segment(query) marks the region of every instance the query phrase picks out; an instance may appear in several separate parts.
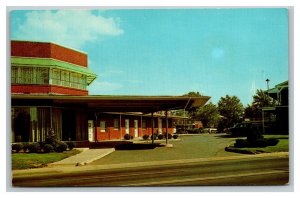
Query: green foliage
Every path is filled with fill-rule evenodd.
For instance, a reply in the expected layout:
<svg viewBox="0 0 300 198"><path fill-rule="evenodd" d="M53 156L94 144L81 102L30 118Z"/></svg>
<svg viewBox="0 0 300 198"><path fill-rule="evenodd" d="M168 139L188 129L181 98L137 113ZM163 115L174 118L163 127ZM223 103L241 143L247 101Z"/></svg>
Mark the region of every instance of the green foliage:
<svg viewBox="0 0 300 198"><path fill-rule="evenodd" d="M157 135L156 134L152 134L154 135L151 135L151 140L156 140L157 139Z"/></svg>
<svg viewBox="0 0 300 198"><path fill-rule="evenodd" d="M29 153L36 153L40 151L40 144L36 142L32 142L34 143L30 143L28 146L28 149Z"/></svg>
<svg viewBox="0 0 300 198"><path fill-rule="evenodd" d="M145 134L144 136L143 134L143 140L148 140L149 139L149 135Z"/></svg>
<svg viewBox="0 0 300 198"><path fill-rule="evenodd" d="M237 139L234 145L234 147L238 148L242 148L249 147L249 144L247 140L243 139Z"/></svg>
<svg viewBox="0 0 300 198"><path fill-rule="evenodd" d="M28 142L24 142L22 143L23 145L23 152L27 152L28 150L29 143Z"/></svg>
<svg viewBox="0 0 300 198"><path fill-rule="evenodd" d="M69 141L71 142L66 142L67 145L69 150L72 150L75 146L74 142L73 142Z"/></svg>
<svg viewBox="0 0 300 198"><path fill-rule="evenodd" d="M168 139L172 139L173 135L172 137L172 134L168 133L168 138ZM167 136L166 132L164 135L164 138L166 138Z"/></svg>
<svg viewBox="0 0 300 198"><path fill-rule="evenodd" d="M275 138L267 138L266 141L267 139L267 144L270 146L276 146L279 142L279 140Z"/></svg>
<svg viewBox="0 0 300 198"><path fill-rule="evenodd" d="M218 103L218 110L222 118L219 123L218 127L218 131L222 131L226 128L232 127L235 124L241 121L243 117L244 109L242 103L241 103L239 98L235 96L231 96L227 95L225 97L221 97Z"/></svg>
<svg viewBox="0 0 300 198"><path fill-rule="evenodd" d="M220 119L220 115L217 106L211 102L206 105L202 107L196 109L195 113L194 114L193 119L200 120L202 123L204 128L205 127L213 127L217 126Z"/></svg>
<svg viewBox="0 0 300 198"><path fill-rule="evenodd" d="M192 97L199 97L203 95L198 92L190 91L192 92L188 92L188 93L183 95L183 96Z"/></svg>
<svg viewBox="0 0 300 198"><path fill-rule="evenodd" d="M252 104L247 106L245 109L245 116L246 118L250 118L261 119L262 115L262 107L276 106L277 101L272 98L266 93L263 90L259 89L258 89L253 97L253 99Z"/></svg>
<svg viewBox="0 0 300 198"><path fill-rule="evenodd" d="M164 137L164 135L162 134L160 134L157 136L159 140L162 140Z"/></svg>
<svg viewBox="0 0 300 198"><path fill-rule="evenodd" d="M49 153L54 151L54 150L53 146L49 144L45 144L43 148L44 153Z"/></svg>
<svg viewBox="0 0 300 198"><path fill-rule="evenodd" d="M259 140L263 139L263 136L260 130L256 127L249 127L249 130L247 130L248 134L247 135L247 141L251 144L255 144L255 142L257 142Z"/></svg>
<svg viewBox="0 0 300 198"><path fill-rule="evenodd" d="M134 138L128 134L125 134L124 137L125 140L129 140Z"/></svg>
<svg viewBox="0 0 300 198"><path fill-rule="evenodd" d="M67 144L63 142L59 142L57 146L54 148L56 152L63 152L67 150L68 146Z"/></svg>
<svg viewBox="0 0 300 198"><path fill-rule="evenodd" d="M15 143L17 144L12 144L12 151L14 151L18 153L19 151L23 149L23 144L21 143Z"/></svg>

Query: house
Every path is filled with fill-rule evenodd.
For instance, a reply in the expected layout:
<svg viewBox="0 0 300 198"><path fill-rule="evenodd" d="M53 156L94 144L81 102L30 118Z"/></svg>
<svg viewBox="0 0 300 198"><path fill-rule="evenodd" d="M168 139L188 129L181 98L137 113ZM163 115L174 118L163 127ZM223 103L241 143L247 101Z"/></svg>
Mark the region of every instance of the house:
<svg viewBox="0 0 300 198"><path fill-rule="evenodd" d="M96 79L97 75L88 68L88 55L83 52L53 43L47 42L19 41L13 40L11 44L11 114L12 142L39 142L44 141L50 129L53 129L57 137L63 141L90 142L94 142L106 140L116 140L123 139L125 134L129 134L135 138L139 138L146 134L150 135L154 133L172 133L174 129L173 123L180 118L171 115L169 111L179 109L186 109L197 106L202 106L209 100L209 96L193 97L169 96L120 96L88 95L88 86Z"/></svg>
<svg viewBox="0 0 300 198"><path fill-rule="evenodd" d="M286 134L288 134L289 130L289 106L288 85L288 81L286 81L279 84L275 85L275 87L271 89L266 90L265 92L271 97L275 100L277 101L276 106L272 107L264 107L262 108L263 120L263 126L266 121L266 117L265 114L273 115L271 118L273 119L275 124L274 128L277 133ZM267 119L270 119L270 116L267 116ZM262 127L265 128L265 126Z"/></svg>

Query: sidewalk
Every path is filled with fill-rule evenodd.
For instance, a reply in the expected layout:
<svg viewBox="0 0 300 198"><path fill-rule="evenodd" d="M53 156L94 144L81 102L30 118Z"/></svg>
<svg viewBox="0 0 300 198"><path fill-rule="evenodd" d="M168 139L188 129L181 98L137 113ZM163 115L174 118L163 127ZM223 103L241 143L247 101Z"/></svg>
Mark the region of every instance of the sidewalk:
<svg viewBox="0 0 300 198"><path fill-rule="evenodd" d="M48 167L59 166L69 165L73 165L78 166L85 165L91 162L101 158L115 151L115 149L114 148L100 149L95 149L81 148L83 149L77 149L82 151L82 152L78 154L62 160L60 161L49 164Z"/></svg>

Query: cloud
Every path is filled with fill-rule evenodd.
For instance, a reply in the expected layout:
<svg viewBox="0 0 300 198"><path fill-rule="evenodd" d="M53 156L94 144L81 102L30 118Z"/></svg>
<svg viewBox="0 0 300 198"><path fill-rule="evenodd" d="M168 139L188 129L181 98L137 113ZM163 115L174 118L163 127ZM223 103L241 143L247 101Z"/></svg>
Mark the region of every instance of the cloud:
<svg viewBox="0 0 300 198"><path fill-rule="evenodd" d="M120 27L118 18L106 17L101 16L100 13L93 14L93 12L89 10L63 10L53 11L47 10L45 11L31 11L26 14L23 23L18 23L19 25L14 29L12 34L14 38L12 39L32 40L47 41L51 41L77 48L79 48L87 42L102 40L108 36L116 36L121 35L124 31Z"/></svg>
<svg viewBox="0 0 300 198"><path fill-rule="evenodd" d="M91 89L90 94L95 94L99 95L104 94L110 94L117 90L121 89L123 86L121 84L109 82L107 81L95 81L90 85L89 89L90 91Z"/></svg>

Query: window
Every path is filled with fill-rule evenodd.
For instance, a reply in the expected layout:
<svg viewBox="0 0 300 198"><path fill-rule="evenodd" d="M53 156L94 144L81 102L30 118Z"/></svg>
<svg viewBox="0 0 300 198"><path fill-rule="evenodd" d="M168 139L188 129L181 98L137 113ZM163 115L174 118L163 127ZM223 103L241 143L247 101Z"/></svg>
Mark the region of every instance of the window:
<svg viewBox="0 0 300 198"><path fill-rule="evenodd" d="M25 68L21 68L21 72L20 81L21 84L30 84L32 83L33 75L33 68L27 67L23 67Z"/></svg>
<svg viewBox="0 0 300 198"><path fill-rule="evenodd" d="M18 81L17 82L18 76L18 67L12 67L11 74L11 83L17 83Z"/></svg>
<svg viewBox="0 0 300 198"><path fill-rule="evenodd" d="M35 68L36 70L36 83L39 84L49 84L49 69L47 68Z"/></svg>
<svg viewBox="0 0 300 198"><path fill-rule="evenodd" d="M119 120L118 119L114 119L114 130L118 130L119 128Z"/></svg>
<svg viewBox="0 0 300 198"><path fill-rule="evenodd" d="M60 70L54 69L52 71L52 84L59 85L61 85L60 74Z"/></svg>
<svg viewBox="0 0 300 198"><path fill-rule="evenodd" d="M106 122L104 121L100 121L100 131L102 132L106 132Z"/></svg>
<svg viewBox="0 0 300 198"><path fill-rule="evenodd" d="M142 129L146 129L146 120L142 120Z"/></svg>
<svg viewBox="0 0 300 198"><path fill-rule="evenodd" d="M69 72L65 71L61 71L61 81L63 86L65 86L69 87L70 85L70 79Z"/></svg>

